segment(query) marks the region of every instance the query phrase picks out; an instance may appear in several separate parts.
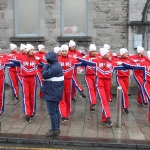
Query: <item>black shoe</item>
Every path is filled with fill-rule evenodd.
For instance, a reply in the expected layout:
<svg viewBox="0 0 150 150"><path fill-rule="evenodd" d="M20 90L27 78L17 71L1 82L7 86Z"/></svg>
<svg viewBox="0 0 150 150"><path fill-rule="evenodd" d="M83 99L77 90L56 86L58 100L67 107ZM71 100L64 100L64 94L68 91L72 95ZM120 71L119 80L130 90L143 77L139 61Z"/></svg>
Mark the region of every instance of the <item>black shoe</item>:
<svg viewBox="0 0 150 150"><path fill-rule="evenodd" d="M138 102L139 106L143 106L143 103L139 103Z"/></svg>
<svg viewBox="0 0 150 150"><path fill-rule="evenodd" d="M149 104L147 103L143 103L144 106L145 104L145 106Z"/></svg>
<svg viewBox="0 0 150 150"><path fill-rule="evenodd" d="M90 108L91 113L92 112L95 112L95 105L92 105Z"/></svg>
<svg viewBox="0 0 150 150"><path fill-rule="evenodd" d="M26 116L26 122L30 123L31 121L31 120L30 116Z"/></svg>
<svg viewBox="0 0 150 150"><path fill-rule="evenodd" d="M107 122L102 122L102 125L106 125Z"/></svg>
<svg viewBox="0 0 150 150"><path fill-rule="evenodd" d="M3 114L0 114L0 116L1 118Z"/></svg>
<svg viewBox="0 0 150 150"><path fill-rule="evenodd" d="M34 115L32 115L30 116L31 120L34 119Z"/></svg>
<svg viewBox="0 0 150 150"><path fill-rule="evenodd" d="M19 98L14 96L13 98L17 105L18 101L19 103Z"/></svg>
<svg viewBox="0 0 150 150"><path fill-rule="evenodd" d="M106 118L107 122L107 126L112 126L113 124L110 118Z"/></svg>
<svg viewBox="0 0 150 150"><path fill-rule="evenodd" d="M17 100L19 101L19 98L17 96L16 99Z"/></svg>
<svg viewBox="0 0 150 150"><path fill-rule="evenodd" d="M83 98L86 98L85 94L82 92L84 91L80 92L80 96Z"/></svg>
<svg viewBox="0 0 150 150"><path fill-rule="evenodd" d="M112 102L114 100L110 99L109 102Z"/></svg>
<svg viewBox="0 0 150 150"><path fill-rule="evenodd" d="M48 131L46 134L46 137L54 137L59 136L59 130L55 129L57 130L51 130L51 132Z"/></svg>
<svg viewBox="0 0 150 150"><path fill-rule="evenodd" d="M71 101L76 102L76 99L74 98L71 99L73 100Z"/></svg>
<svg viewBox="0 0 150 150"><path fill-rule="evenodd" d="M65 118L66 121L69 121L69 118Z"/></svg>
<svg viewBox="0 0 150 150"><path fill-rule="evenodd" d="M127 108L123 108L122 111L123 113L127 115L128 113L129 115L129 112Z"/></svg>
<svg viewBox="0 0 150 150"><path fill-rule="evenodd" d="M69 118L62 117L61 119L63 123L64 122L69 121Z"/></svg>
<svg viewBox="0 0 150 150"><path fill-rule="evenodd" d="M52 130L54 129L49 129L48 133L49 131L49 133L54 131ZM60 129L57 129L59 133L60 135Z"/></svg>

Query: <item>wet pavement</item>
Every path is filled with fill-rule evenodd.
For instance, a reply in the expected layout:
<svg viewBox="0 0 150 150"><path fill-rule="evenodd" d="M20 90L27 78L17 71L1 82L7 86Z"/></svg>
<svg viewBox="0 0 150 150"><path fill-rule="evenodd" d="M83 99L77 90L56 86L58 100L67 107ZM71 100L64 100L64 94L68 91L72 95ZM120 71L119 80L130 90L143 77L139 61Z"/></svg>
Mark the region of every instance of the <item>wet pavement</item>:
<svg viewBox="0 0 150 150"><path fill-rule="evenodd" d="M96 112L90 112L88 99L81 99L77 93L77 97L76 95L77 102L72 104L72 114L68 122L61 122L61 126L60 128L61 132L59 137L49 138L45 137L46 132L50 129L50 120L46 110L45 101L39 98L39 86L37 92L37 110L34 118L31 123L27 123L23 112L21 100L17 105L14 101L13 102L11 89L7 86L5 94L5 109L3 114L0 120L1 125L0 132L0 142L21 143L38 143L60 145L66 145L89 146L93 147L104 146L110 146L116 147L120 146L123 147L136 148L138 147L146 149L146 148L150 148L150 127L148 123L147 110L148 112L148 106L139 106L135 97L129 97L130 103L129 115L122 115L122 127L120 128L117 127L117 115L116 100L115 96L110 104L111 109L113 126L109 127L105 125L101 125L101 111L99 102L98 98L97 101ZM21 96L21 90L20 92L20 98Z"/></svg>

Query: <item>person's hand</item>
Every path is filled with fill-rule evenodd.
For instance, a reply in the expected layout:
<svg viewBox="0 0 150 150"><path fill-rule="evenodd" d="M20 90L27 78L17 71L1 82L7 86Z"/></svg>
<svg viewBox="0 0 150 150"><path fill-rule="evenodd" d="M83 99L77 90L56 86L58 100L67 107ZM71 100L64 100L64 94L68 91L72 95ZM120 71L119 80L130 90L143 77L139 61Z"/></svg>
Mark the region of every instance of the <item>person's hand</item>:
<svg viewBox="0 0 150 150"><path fill-rule="evenodd" d="M38 60L41 58L36 56L35 55L35 59Z"/></svg>
<svg viewBox="0 0 150 150"><path fill-rule="evenodd" d="M139 60L134 60L132 61L136 63L138 61Z"/></svg>
<svg viewBox="0 0 150 150"><path fill-rule="evenodd" d="M80 69L79 73L80 71L80 73L84 73L84 69Z"/></svg>
<svg viewBox="0 0 150 150"><path fill-rule="evenodd" d="M43 66L43 70L47 70L49 68L49 64L44 64Z"/></svg>
<svg viewBox="0 0 150 150"><path fill-rule="evenodd" d="M73 58L77 58L78 57L73 55Z"/></svg>
<svg viewBox="0 0 150 150"><path fill-rule="evenodd" d="M122 62L116 62L116 64L120 66L121 64L122 66Z"/></svg>
<svg viewBox="0 0 150 150"><path fill-rule="evenodd" d="M116 53L112 53L113 56L117 56L117 54Z"/></svg>

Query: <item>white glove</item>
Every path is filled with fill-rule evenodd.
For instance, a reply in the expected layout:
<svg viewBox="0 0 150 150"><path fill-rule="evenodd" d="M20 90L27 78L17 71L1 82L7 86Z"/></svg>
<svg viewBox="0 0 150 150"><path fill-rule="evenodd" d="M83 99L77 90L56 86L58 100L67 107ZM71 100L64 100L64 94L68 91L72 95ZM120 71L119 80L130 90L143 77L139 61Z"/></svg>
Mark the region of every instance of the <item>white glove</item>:
<svg viewBox="0 0 150 150"><path fill-rule="evenodd" d="M117 54L116 53L112 53L113 56L117 56Z"/></svg>
<svg viewBox="0 0 150 150"><path fill-rule="evenodd" d="M8 56L13 56L15 54L8 54Z"/></svg>
<svg viewBox="0 0 150 150"><path fill-rule="evenodd" d="M41 58L36 56L35 55L35 59L38 60Z"/></svg>
<svg viewBox="0 0 150 150"><path fill-rule="evenodd" d="M137 61L138 60L134 60L132 61L136 63Z"/></svg>
<svg viewBox="0 0 150 150"><path fill-rule="evenodd" d="M80 73L84 73L84 69L80 69L79 73L80 71Z"/></svg>
<svg viewBox="0 0 150 150"><path fill-rule="evenodd" d="M77 58L78 57L73 55L73 58Z"/></svg>
<svg viewBox="0 0 150 150"><path fill-rule="evenodd" d="M121 64L122 66L122 62L116 62L116 64L120 66Z"/></svg>

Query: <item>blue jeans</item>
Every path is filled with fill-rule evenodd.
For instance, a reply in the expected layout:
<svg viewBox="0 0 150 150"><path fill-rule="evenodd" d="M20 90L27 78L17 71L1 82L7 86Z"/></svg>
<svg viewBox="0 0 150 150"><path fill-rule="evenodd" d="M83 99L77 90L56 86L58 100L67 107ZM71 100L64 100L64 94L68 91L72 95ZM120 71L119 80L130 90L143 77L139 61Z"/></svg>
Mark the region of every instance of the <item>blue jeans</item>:
<svg viewBox="0 0 150 150"><path fill-rule="evenodd" d="M46 104L48 113L50 117L52 128L52 130L56 129L60 129L60 117L59 106L59 102L52 101L48 100L46 100Z"/></svg>

